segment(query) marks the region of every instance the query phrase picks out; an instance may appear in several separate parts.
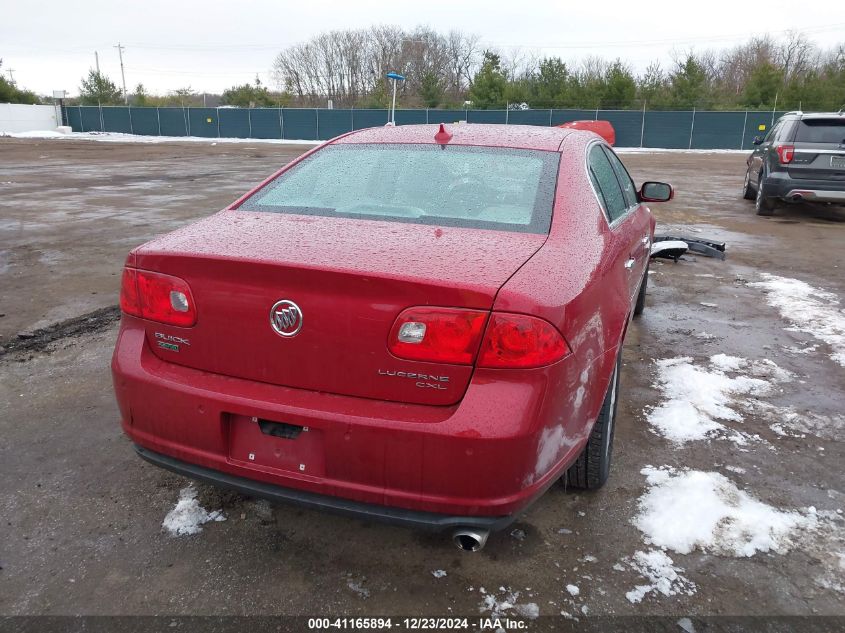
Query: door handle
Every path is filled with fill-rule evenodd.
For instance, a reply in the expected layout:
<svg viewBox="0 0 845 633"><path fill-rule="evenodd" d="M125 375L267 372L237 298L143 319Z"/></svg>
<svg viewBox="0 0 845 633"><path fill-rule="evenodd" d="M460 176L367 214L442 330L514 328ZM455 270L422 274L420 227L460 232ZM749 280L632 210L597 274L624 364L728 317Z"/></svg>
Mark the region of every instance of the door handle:
<svg viewBox="0 0 845 633"><path fill-rule="evenodd" d="M625 269L629 271L632 270L633 267L635 263L635 259L631 258L627 260L626 260L624 264Z"/></svg>
<svg viewBox="0 0 845 633"><path fill-rule="evenodd" d="M650 237L647 233L642 239L641 241L644 246L649 246L650 242Z"/></svg>

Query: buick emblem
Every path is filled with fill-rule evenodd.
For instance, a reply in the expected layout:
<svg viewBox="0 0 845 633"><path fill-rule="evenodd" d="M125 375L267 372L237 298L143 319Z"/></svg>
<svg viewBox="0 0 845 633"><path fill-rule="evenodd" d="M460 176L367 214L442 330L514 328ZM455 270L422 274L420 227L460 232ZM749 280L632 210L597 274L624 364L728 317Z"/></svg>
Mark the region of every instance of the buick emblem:
<svg viewBox="0 0 845 633"><path fill-rule="evenodd" d="M270 313L270 320L273 330L282 337L293 337L299 332L302 326L303 316L301 309L294 302L287 300L280 300L272 306Z"/></svg>

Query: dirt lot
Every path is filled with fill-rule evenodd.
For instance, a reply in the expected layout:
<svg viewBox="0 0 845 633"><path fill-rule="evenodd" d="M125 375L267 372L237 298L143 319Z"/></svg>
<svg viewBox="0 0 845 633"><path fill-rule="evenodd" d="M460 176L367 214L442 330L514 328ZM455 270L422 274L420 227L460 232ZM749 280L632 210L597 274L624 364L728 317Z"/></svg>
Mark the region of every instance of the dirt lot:
<svg viewBox="0 0 845 633"><path fill-rule="evenodd" d="M844 615L845 548L843 544L845 367L832 358L834 349L809 328L802 330L766 301L772 296L759 283L765 271L833 293L816 297L836 316L845 293L845 210L802 207L783 208L772 218L759 218L739 195L745 160L740 154L639 153L622 156L636 179L670 180L679 192L672 204L654 205L659 231L690 233L728 242L727 261L690 257L680 262L653 261L647 312L633 324L626 343L614 466L608 486L594 494L578 494L555 486L508 531L494 535L480 554L460 553L443 537L268 504L198 485L200 503L209 510L223 509L227 521L207 523L198 535L174 537L162 531L162 522L188 481L140 461L120 431L108 367L118 322L114 306L124 257L131 247L216 210L305 148L287 145L183 144L158 145L0 139L0 347L0 470L0 615L129 614L458 615L503 614L544 615ZM641 470L649 466L714 473L761 502L801 519L785 545L747 555L699 544L686 553L667 550L679 575L665 595L655 588L635 603L625 594L649 582L634 554L654 549L635 522L650 485ZM703 439L678 444L657 433L648 416L668 398L656 385L658 367L653 360L689 356L702 369L719 353L740 357L768 372L774 390L731 402L742 419L719 420L726 428ZM764 358L791 374L771 374ZM698 501L688 499L676 512L690 512ZM59 323L49 335L35 331ZM88 320L71 319L99 310Z"/></svg>

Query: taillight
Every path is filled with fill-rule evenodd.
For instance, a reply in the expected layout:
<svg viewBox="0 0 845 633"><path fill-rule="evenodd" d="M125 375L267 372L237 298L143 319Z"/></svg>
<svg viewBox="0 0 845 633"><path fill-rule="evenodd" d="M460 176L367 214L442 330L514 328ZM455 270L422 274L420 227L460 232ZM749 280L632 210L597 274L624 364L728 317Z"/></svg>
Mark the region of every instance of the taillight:
<svg viewBox="0 0 845 633"><path fill-rule="evenodd" d="M489 321L477 362L478 367L493 368L530 368L548 365L560 360L569 353L569 349L563 337L553 325L541 319L525 315L494 312Z"/></svg>
<svg viewBox="0 0 845 633"><path fill-rule="evenodd" d="M124 268L122 276L120 295L120 307L123 312L127 314L140 317L142 316L140 302L137 285L137 270L129 268Z"/></svg>
<svg viewBox="0 0 845 633"><path fill-rule="evenodd" d="M181 327L190 327L196 323L197 312L188 284L180 278L159 273L126 268L123 273L120 300L121 310L127 314L158 322Z"/></svg>
<svg viewBox="0 0 845 633"><path fill-rule="evenodd" d="M396 320L390 332L388 347L392 354L402 359L467 365L473 362L487 317L488 312L454 308L417 307L404 310Z"/></svg>
<svg viewBox="0 0 845 633"><path fill-rule="evenodd" d="M793 160L794 154L794 146L790 145L777 145L776 150L780 164L789 164Z"/></svg>
<svg viewBox="0 0 845 633"><path fill-rule="evenodd" d="M390 332L388 347L393 355L402 359L465 365L472 364L478 350L477 366L487 368L533 368L548 365L558 361L570 352L564 339L555 327L543 319L519 314L493 312L488 319L488 312L456 308L416 307L403 311L396 320Z"/></svg>

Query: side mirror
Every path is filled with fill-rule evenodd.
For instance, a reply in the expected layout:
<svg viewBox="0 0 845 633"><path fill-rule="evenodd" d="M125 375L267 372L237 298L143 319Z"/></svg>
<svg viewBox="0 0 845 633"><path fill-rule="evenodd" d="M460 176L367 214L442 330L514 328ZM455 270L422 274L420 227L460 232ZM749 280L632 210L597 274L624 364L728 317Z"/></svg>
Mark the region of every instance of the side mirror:
<svg viewBox="0 0 845 633"><path fill-rule="evenodd" d="M670 184L661 182L649 181L643 184L638 194L638 196L641 202L665 202L674 198L674 189Z"/></svg>
<svg viewBox="0 0 845 633"><path fill-rule="evenodd" d="M754 145L759 145L763 143L764 139L764 137L760 136L755 136L752 141Z"/></svg>

